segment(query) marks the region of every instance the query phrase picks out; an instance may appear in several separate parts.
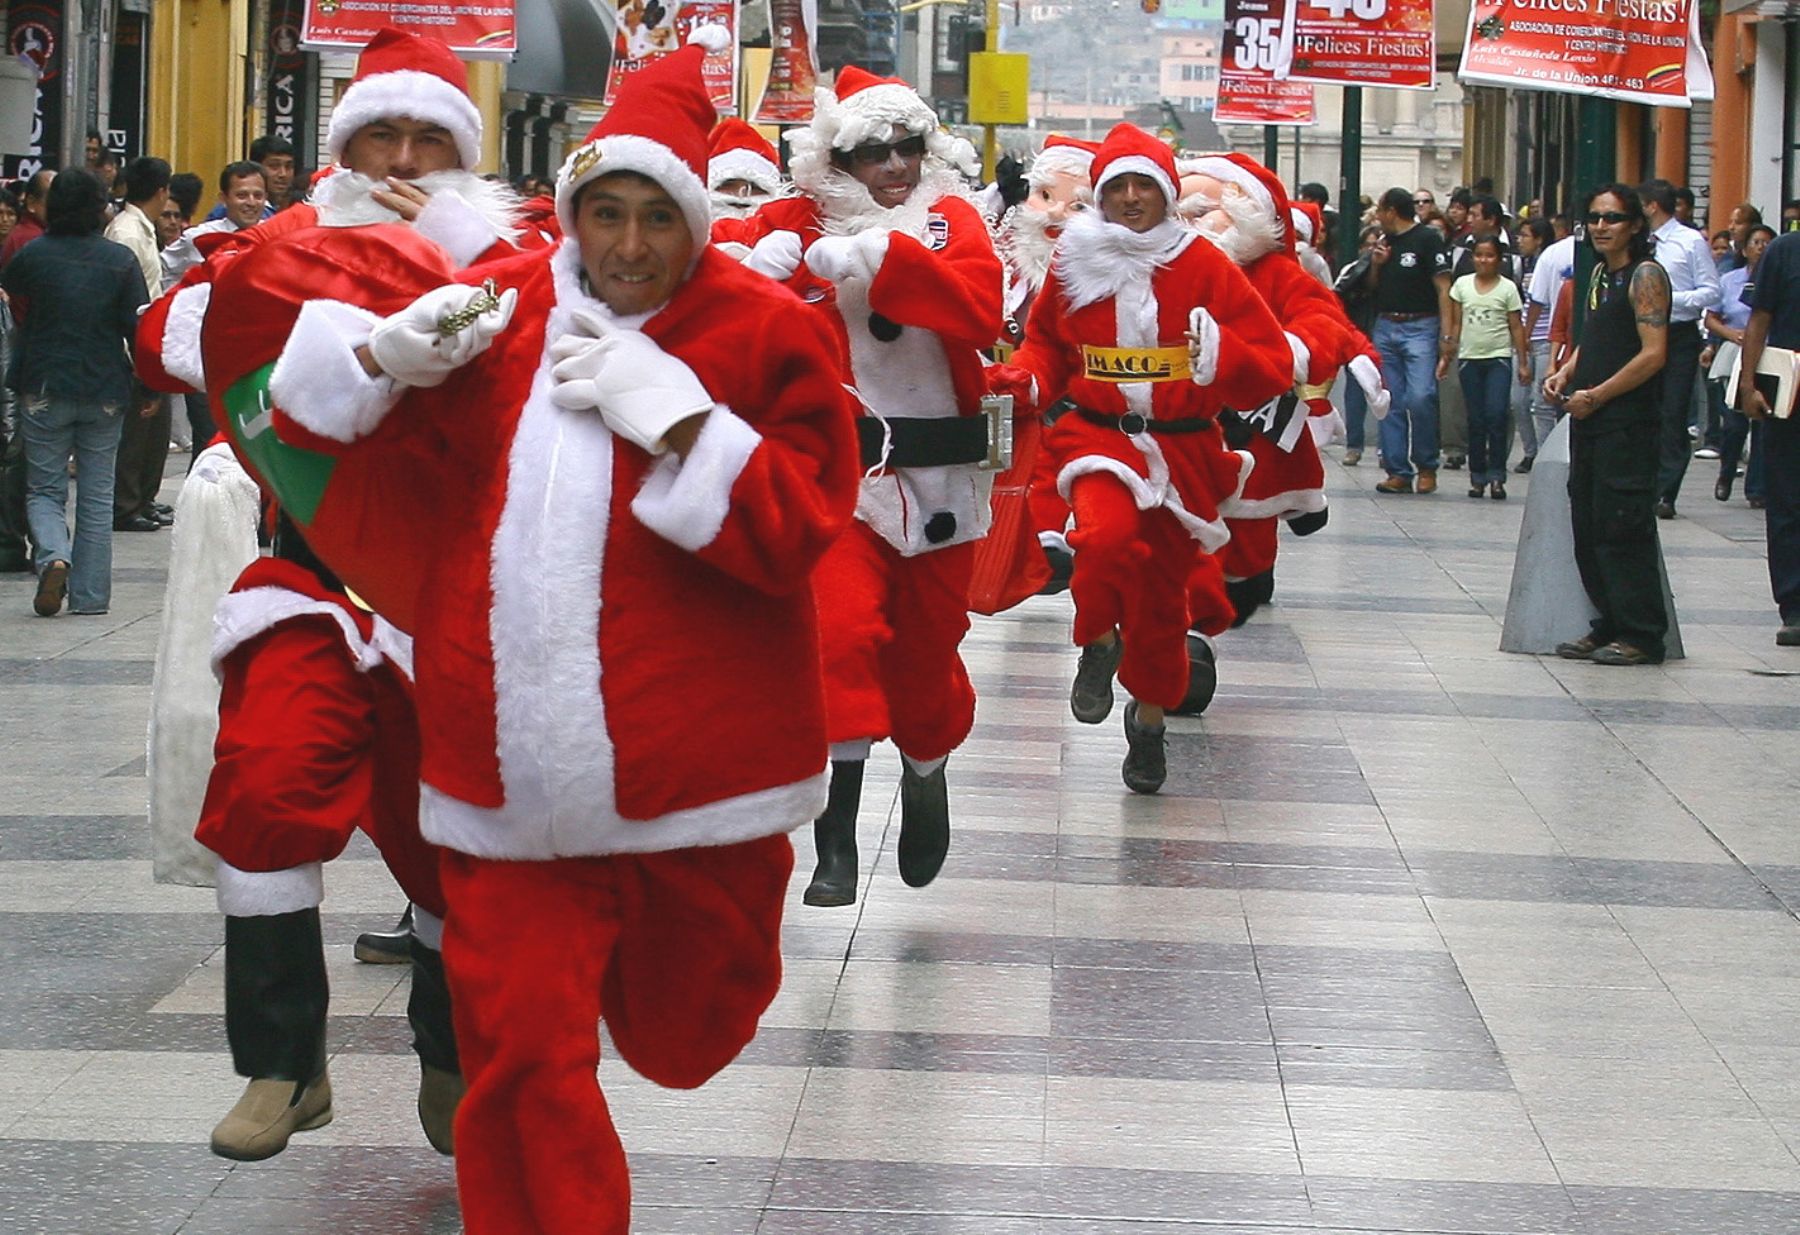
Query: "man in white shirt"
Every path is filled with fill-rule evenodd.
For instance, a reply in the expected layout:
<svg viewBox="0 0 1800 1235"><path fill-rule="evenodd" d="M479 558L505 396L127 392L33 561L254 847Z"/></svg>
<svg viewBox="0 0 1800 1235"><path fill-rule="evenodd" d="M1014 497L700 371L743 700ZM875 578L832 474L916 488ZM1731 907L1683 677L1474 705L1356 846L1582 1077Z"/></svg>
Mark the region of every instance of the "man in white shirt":
<svg viewBox="0 0 1800 1235"><path fill-rule="evenodd" d="M115 531L154 532L173 519L157 500L169 449L170 431L169 400L135 383L130 407L126 410L115 465L113 525ZM163 283L156 221L168 199L171 168L163 159L144 157L132 161L125 170L126 202L107 226L104 237L130 250L141 268L150 300L160 295Z"/></svg>
<svg viewBox="0 0 1800 1235"><path fill-rule="evenodd" d="M1671 520L1675 515L1675 502L1693 452L1688 428L1693 417L1699 356L1703 343L1700 320L1706 310L1718 308L1722 302L1721 282L1706 236L1682 225L1675 213L1676 189L1668 180L1656 179L1645 182L1638 191L1653 232L1655 258L1669 276L1672 294L1667 357L1662 374L1663 390L1662 447L1658 483L1657 517Z"/></svg>

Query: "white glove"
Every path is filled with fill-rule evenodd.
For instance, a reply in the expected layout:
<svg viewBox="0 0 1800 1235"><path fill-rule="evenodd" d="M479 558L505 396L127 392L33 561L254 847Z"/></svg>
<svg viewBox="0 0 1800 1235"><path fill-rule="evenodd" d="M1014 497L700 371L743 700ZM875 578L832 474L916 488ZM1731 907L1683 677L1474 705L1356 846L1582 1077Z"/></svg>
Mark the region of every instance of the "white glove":
<svg viewBox="0 0 1800 1235"><path fill-rule="evenodd" d="M815 242L806 252L806 264L817 276L833 283L841 283L849 279L873 280L886 256L890 235L884 230L870 229L852 236L828 236Z"/></svg>
<svg viewBox="0 0 1800 1235"><path fill-rule="evenodd" d="M1349 361L1348 367L1350 374L1363 391L1369 410L1378 421L1385 418L1390 409L1391 395L1384 383L1377 365L1366 355L1358 354Z"/></svg>
<svg viewBox="0 0 1800 1235"><path fill-rule="evenodd" d="M597 409L609 430L655 455L667 451L666 432L682 420L711 410L715 402L688 365L666 352L640 331L620 327L587 309L576 309L573 314L582 333L563 337L552 344L551 353L558 362L551 373L555 384L550 397L557 406L574 411Z"/></svg>
<svg viewBox="0 0 1800 1235"><path fill-rule="evenodd" d="M1305 384L1310 367L1310 350L1300 338L1291 332L1283 332L1292 352L1294 381L1298 384Z"/></svg>
<svg viewBox="0 0 1800 1235"><path fill-rule="evenodd" d="M750 251L744 263L748 268L779 282L791 278L801 264L803 245L800 234L790 231L775 231L762 238Z"/></svg>
<svg viewBox="0 0 1800 1235"><path fill-rule="evenodd" d="M1203 386L1210 385L1216 380L1221 340L1219 328L1211 313L1203 307L1196 307L1190 314L1188 333L1190 362L1193 383Z"/></svg>
<svg viewBox="0 0 1800 1235"><path fill-rule="evenodd" d="M516 289L509 289L499 297L498 305L488 309L450 337L440 333L439 323L451 314L461 311L486 294L483 287L453 283L422 294L405 308L379 322L370 333L368 344L371 354L384 373L403 385L428 388L442 383L449 374L485 351L509 322L518 298Z"/></svg>

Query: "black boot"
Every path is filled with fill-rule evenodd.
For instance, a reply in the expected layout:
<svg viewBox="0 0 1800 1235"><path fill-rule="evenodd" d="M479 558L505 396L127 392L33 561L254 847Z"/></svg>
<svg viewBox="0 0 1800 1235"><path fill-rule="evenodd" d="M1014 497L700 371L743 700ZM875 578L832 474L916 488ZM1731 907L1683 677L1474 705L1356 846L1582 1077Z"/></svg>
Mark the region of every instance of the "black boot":
<svg viewBox="0 0 1800 1235"><path fill-rule="evenodd" d="M225 1006L227 1035L236 1071L251 1080L242 1098L212 1133L211 1147L216 1154L238 1160L260 1160L281 1152L293 1132L320 1127L332 1119L330 1086L326 1075L325 1026L329 995L323 956L319 911L315 908L277 915L226 918Z"/></svg>
<svg viewBox="0 0 1800 1235"><path fill-rule="evenodd" d="M1160 724L1152 728L1138 721L1138 703L1134 699L1125 710L1125 733L1129 749L1122 765L1122 778L1129 789L1140 794L1156 794L1166 781L1166 726Z"/></svg>
<svg viewBox="0 0 1800 1235"><path fill-rule="evenodd" d="M418 1103L419 1119L428 1140L437 1151L447 1156L453 1153L452 1129L455 1113L464 1091L451 1013L451 997L441 954L413 937L408 941L413 976L406 1015L414 1035L413 1046L422 1066Z"/></svg>
<svg viewBox="0 0 1800 1235"><path fill-rule="evenodd" d="M852 905L856 896L858 859L856 829L865 766L862 760L833 760L826 809L815 821L814 830L817 863L813 877L803 896L804 904L821 907Z"/></svg>
<svg viewBox="0 0 1800 1235"><path fill-rule="evenodd" d="M1273 570L1246 579L1226 582L1227 595L1237 613L1232 628L1241 627L1261 607L1273 598Z"/></svg>
<svg viewBox="0 0 1800 1235"><path fill-rule="evenodd" d="M1324 528L1329 523L1329 507L1313 512L1309 512L1291 517L1287 521L1289 529L1297 536L1308 536Z"/></svg>
<svg viewBox="0 0 1800 1235"><path fill-rule="evenodd" d="M920 776L909 761L903 759L901 787L901 829L897 849L899 871L904 882L914 888L927 886L938 874L946 857L950 836L950 825L945 766L942 762L930 775Z"/></svg>
<svg viewBox="0 0 1800 1235"><path fill-rule="evenodd" d="M409 903L392 930L384 932L374 931L364 932L358 936L353 951L354 958L360 962L374 964L405 964L411 962L412 907Z"/></svg>
<svg viewBox="0 0 1800 1235"><path fill-rule="evenodd" d="M1181 706L1172 710L1172 714L1183 716L1197 716L1203 714L1214 697L1217 684L1216 656L1208 640L1198 633L1188 632L1187 647L1190 671L1189 684Z"/></svg>
<svg viewBox="0 0 1800 1235"><path fill-rule="evenodd" d="M1055 545L1043 545L1042 549L1050 570L1050 577L1039 590L1038 595L1055 595L1067 590L1072 576L1073 556L1068 549Z"/></svg>

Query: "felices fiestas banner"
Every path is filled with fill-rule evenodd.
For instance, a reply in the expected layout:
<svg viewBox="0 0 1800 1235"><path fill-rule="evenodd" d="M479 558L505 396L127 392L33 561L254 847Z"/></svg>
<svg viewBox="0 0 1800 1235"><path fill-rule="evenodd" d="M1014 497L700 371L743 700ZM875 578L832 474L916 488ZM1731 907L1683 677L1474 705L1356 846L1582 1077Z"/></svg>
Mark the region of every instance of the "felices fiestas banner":
<svg viewBox="0 0 1800 1235"><path fill-rule="evenodd" d="M1275 76L1281 45L1281 32L1286 0L1225 0L1219 90L1213 116L1216 123L1303 125L1315 123L1316 115L1313 88L1307 83L1278 80Z"/></svg>
<svg viewBox="0 0 1800 1235"><path fill-rule="evenodd" d="M813 96L817 83L817 68L815 34L818 22L816 0L769 0L772 57L768 82L753 117L754 123L786 125L808 123L813 117Z"/></svg>
<svg viewBox="0 0 1800 1235"><path fill-rule="evenodd" d="M663 56L683 48L694 28L708 24L723 26L730 37L725 51L707 54L701 71L715 108L722 114L737 114L738 32L736 0L609 0L615 7L614 45L605 102L610 107L624 79Z"/></svg>
<svg viewBox="0 0 1800 1235"><path fill-rule="evenodd" d="M299 45L307 51L360 51L381 28L390 25L409 32L437 37L466 59L511 60L517 49L514 0L439 0L430 4L408 0L308 0Z"/></svg>
<svg viewBox="0 0 1800 1235"><path fill-rule="evenodd" d="M1645 104L1685 107L1693 100L1713 98L1713 83L1698 25L1698 6L1691 0L1475 0L1458 77L1463 82L1589 95Z"/></svg>
<svg viewBox="0 0 1800 1235"><path fill-rule="evenodd" d="M1278 78L1299 82L1420 89L1435 89L1436 50L1434 0L1286 0L1286 13L1275 73Z"/></svg>

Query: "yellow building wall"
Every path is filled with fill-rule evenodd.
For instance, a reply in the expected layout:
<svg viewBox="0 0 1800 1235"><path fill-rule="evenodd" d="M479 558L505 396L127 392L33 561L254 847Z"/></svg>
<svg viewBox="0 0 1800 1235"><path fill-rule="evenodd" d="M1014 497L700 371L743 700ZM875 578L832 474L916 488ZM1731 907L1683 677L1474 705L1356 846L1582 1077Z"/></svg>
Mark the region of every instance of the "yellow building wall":
<svg viewBox="0 0 1800 1235"><path fill-rule="evenodd" d="M196 172L211 189L225 164L244 157L249 143L244 85L250 20L249 0L154 0L151 24L148 149L168 159L175 170Z"/></svg>

